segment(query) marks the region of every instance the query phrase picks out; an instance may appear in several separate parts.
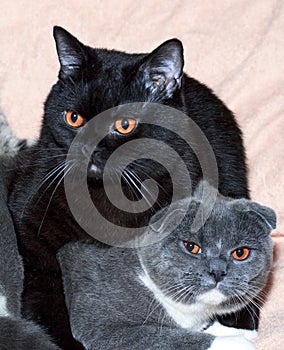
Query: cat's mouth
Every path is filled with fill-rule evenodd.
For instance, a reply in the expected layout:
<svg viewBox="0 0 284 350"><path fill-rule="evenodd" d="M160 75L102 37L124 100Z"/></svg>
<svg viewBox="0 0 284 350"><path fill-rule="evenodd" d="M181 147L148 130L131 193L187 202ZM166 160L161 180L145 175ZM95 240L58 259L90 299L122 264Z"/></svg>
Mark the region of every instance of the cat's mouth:
<svg viewBox="0 0 284 350"><path fill-rule="evenodd" d="M113 185L113 183L112 174L107 171L104 171L104 168L95 164L96 163L90 162L87 169L87 177L90 182L95 184L100 185L103 183L106 185Z"/></svg>
<svg viewBox="0 0 284 350"><path fill-rule="evenodd" d="M88 176L89 178L98 179L102 179L103 175L103 170L95 164L94 163L90 163L88 166Z"/></svg>

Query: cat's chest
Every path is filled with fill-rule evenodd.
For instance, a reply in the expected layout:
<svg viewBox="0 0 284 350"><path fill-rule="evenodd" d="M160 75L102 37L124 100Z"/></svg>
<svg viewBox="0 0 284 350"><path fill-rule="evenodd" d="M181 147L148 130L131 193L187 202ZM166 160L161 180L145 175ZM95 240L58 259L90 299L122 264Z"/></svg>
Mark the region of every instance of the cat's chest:
<svg viewBox="0 0 284 350"><path fill-rule="evenodd" d="M144 271L139 277L142 282L153 294L155 298L165 310L167 314L179 327L190 330L196 331L200 331L206 328L210 322L210 316L216 313L218 309L218 305L210 305L199 302L187 305L173 300L165 295L154 282L150 277L147 272Z"/></svg>

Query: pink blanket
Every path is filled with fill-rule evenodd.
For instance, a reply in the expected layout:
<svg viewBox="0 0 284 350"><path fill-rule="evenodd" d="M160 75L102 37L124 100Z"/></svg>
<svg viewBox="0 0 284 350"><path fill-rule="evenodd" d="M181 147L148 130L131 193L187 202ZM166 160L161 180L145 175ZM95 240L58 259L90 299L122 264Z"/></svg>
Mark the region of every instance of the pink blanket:
<svg viewBox="0 0 284 350"><path fill-rule="evenodd" d="M143 2L130 0L112 1L87 0L62 2L56 0L42 1L18 1L2 0L0 16L0 99L1 105L16 133L22 137L35 137L38 133L42 112L42 104L52 84L56 79L58 64L52 34L52 26L56 24L65 27L84 42L92 46L113 48L134 52L145 52L150 51L166 39L177 37L185 44L186 71L192 76L212 87L235 113L243 131L249 166L249 177L252 199L276 209L278 216L278 228L275 233L284 233L284 178L283 174L284 154L284 42L284 9L282 0L257 0L253 1L231 0L223 0L201 1L197 0L173 1L168 0ZM274 282L262 319L258 349L268 349L279 350L284 348L283 322L284 318L283 294L284 290L283 270L284 258L284 238L276 238L277 251L274 274Z"/></svg>

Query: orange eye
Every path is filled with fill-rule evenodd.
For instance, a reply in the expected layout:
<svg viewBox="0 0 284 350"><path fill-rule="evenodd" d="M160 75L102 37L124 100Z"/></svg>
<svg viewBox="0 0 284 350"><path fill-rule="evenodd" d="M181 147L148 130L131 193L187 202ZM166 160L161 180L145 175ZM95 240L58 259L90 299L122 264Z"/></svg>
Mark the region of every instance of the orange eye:
<svg viewBox="0 0 284 350"><path fill-rule="evenodd" d="M242 247L237 249L232 252L232 257L236 260L241 261L245 260L249 257L250 253L250 249L245 247Z"/></svg>
<svg viewBox="0 0 284 350"><path fill-rule="evenodd" d="M84 122L84 120L82 116L76 112L68 110L65 115L65 119L68 125L69 125L75 128L78 128L82 126Z"/></svg>
<svg viewBox="0 0 284 350"><path fill-rule="evenodd" d="M183 241L184 246L189 252L193 254L197 254L201 252L201 250L200 246L194 243L187 241Z"/></svg>
<svg viewBox="0 0 284 350"><path fill-rule="evenodd" d="M132 132L135 128L137 124L137 122L135 119L129 118L122 118L115 121L115 128L119 133L124 134L128 134Z"/></svg>

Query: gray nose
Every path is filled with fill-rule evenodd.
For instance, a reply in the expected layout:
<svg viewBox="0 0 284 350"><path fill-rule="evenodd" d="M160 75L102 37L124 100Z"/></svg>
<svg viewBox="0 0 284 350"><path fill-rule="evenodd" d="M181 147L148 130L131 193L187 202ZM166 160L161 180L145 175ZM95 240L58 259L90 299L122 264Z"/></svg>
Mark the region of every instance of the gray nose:
<svg viewBox="0 0 284 350"><path fill-rule="evenodd" d="M216 282L217 283L223 280L224 278L227 274L227 266L226 262L225 262L220 259L214 259L209 262L209 274L213 276Z"/></svg>
<svg viewBox="0 0 284 350"><path fill-rule="evenodd" d="M227 273L223 271L213 269L213 270L209 272L211 276L212 275L213 276L216 282L217 283L223 280Z"/></svg>

